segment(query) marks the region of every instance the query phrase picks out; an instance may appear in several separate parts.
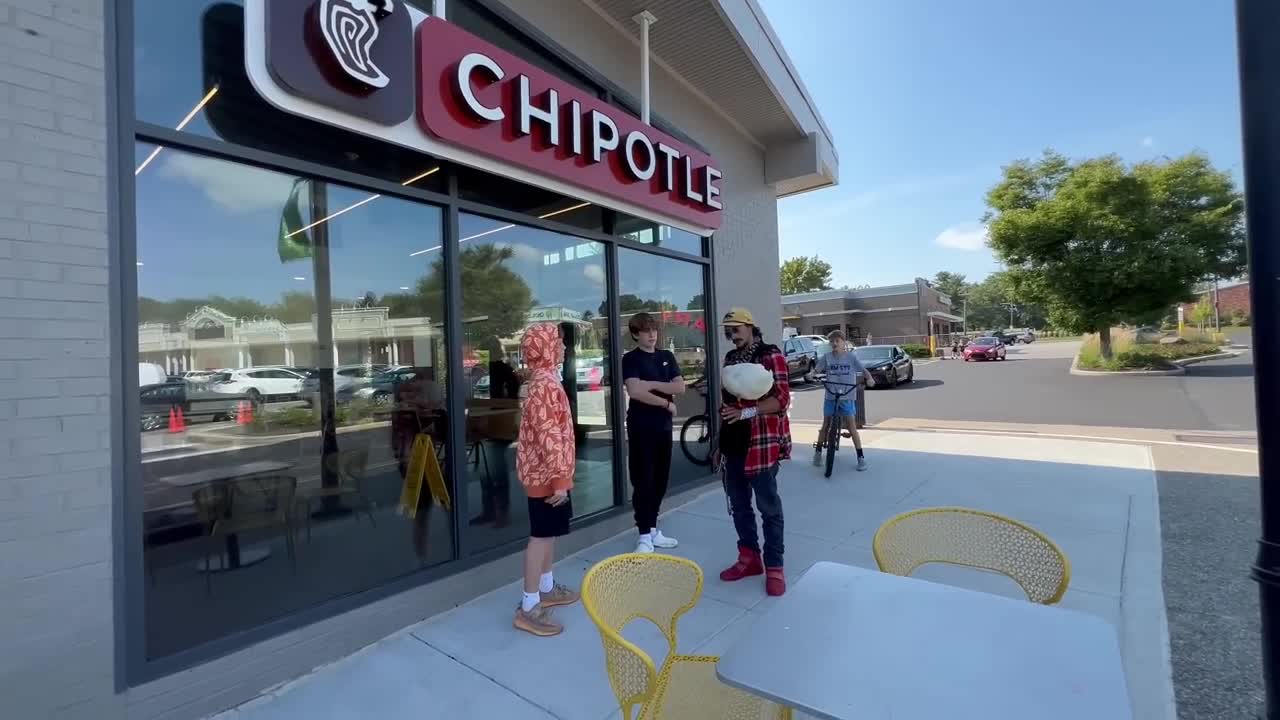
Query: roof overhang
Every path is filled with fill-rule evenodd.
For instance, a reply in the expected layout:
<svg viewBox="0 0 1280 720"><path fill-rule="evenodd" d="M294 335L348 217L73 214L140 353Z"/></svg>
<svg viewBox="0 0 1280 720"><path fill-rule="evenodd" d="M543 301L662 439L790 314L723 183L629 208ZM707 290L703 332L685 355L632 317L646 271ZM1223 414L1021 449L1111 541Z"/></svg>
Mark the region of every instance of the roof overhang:
<svg viewBox="0 0 1280 720"><path fill-rule="evenodd" d="M927 317L944 320L951 322L963 322L964 318L949 313L938 311L931 311L927 313Z"/></svg>
<svg viewBox="0 0 1280 720"><path fill-rule="evenodd" d="M639 45L639 24L632 19L641 11L648 11L658 19L650 28L651 60L712 106L722 118L765 152L765 179L781 197L832 186L838 183L839 163L834 138L756 0L581 0Z"/></svg>

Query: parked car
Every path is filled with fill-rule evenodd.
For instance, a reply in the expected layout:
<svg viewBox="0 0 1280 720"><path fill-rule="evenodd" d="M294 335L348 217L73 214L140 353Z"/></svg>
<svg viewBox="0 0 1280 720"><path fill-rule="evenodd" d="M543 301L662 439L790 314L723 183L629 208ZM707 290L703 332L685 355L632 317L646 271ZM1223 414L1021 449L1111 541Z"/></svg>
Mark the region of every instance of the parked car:
<svg viewBox="0 0 1280 720"><path fill-rule="evenodd" d="M900 382L909 383L914 381L914 364L910 356L901 347L892 345L873 345L854 348L854 352L859 360L875 380L877 388L895 388Z"/></svg>
<svg viewBox="0 0 1280 720"><path fill-rule="evenodd" d="M1034 332L1031 328L1025 328L1016 334L1016 341L1026 344L1030 344L1036 340L1036 336Z"/></svg>
<svg viewBox="0 0 1280 720"><path fill-rule="evenodd" d="M965 361L978 360L1006 360L1007 350L1005 345L998 336L985 336L976 338L964 348L963 355Z"/></svg>
<svg viewBox="0 0 1280 720"><path fill-rule="evenodd" d="M229 372L226 370L191 370L183 373L181 377L188 383L199 384L207 384L214 381L220 373Z"/></svg>
<svg viewBox="0 0 1280 720"><path fill-rule="evenodd" d="M188 422L199 421L209 422L232 419L241 402L247 400L246 396L207 390L199 385L193 385L183 380L148 385L140 387L140 414L142 431L152 431L168 427L170 410L181 410L184 420Z"/></svg>
<svg viewBox="0 0 1280 720"><path fill-rule="evenodd" d="M582 391L591 390L598 390L606 384L607 368L604 357L592 357L590 358L577 358L576 363L576 381L578 390Z"/></svg>
<svg viewBox="0 0 1280 720"><path fill-rule="evenodd" d="M983 337L990 337L995 338L1000 341L1000 343L1007 346L1012 344L1015 342L1015 338L1011 331L1003 330L993 330L987 335L978 337L973 340L975 341Z"/></svg>
<svg viewBox="0 0 1280 720"><path fill-rule="evenodd" d="M219 374L209 387L214 392L226 394L242 395L256 406L269 402L279 402L294 401L301 399L304 377L297 372L282 368L267 368L252 367L232 370Z"/></svg>
<svg viewBox="0 0 1280 720"><path fill-rule="evenodd" d="M818 355L817 349L812 339L806 336L798 336L784 341L783 350L788 368L789 379L801 378L806 381L813 381Z"/></svg>
<svg viewBox="0 0 1280 720"><path fill-rule="evenodd" d="M374 377L387 370L389 366L382 364L356 364L340 366L334 369L334 389L336 403L346 403L355 398L360 390L370 386ZM319 371L314 369L303 371L304 377L301 389L302 398L314 405L317 401L319 390Z"/></svg>
<svg viewBox="0 0 1280 720"><path fill-rule="evenodd" d="M369 400L380 405L388 405L394 400L397 387L402 383L414 377L416 370L411 366L389 366L370 378L369 384L354 391L354 397Z"/></svg>

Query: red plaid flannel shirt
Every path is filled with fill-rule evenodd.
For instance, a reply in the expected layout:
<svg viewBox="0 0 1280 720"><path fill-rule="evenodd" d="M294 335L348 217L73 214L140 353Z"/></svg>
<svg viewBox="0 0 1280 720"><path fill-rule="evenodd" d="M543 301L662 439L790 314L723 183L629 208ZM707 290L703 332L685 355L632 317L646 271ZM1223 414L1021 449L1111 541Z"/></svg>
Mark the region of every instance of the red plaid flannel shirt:
<svg viewBox="0 0 1280 720"><path fill-rule="evenodd" d="M785 357L782 352L775 348L759 358L759 363L771 371L774 377L774 386L767 396L777 398L781 410L772 414L760 414L751 420L751 436L744 471L747 476L761 474L782 460L790 459L792 447L789 420L787 412L790 404L789 374ZM737 406L742 408L755 407L758 401L739 400Z"/></svg>

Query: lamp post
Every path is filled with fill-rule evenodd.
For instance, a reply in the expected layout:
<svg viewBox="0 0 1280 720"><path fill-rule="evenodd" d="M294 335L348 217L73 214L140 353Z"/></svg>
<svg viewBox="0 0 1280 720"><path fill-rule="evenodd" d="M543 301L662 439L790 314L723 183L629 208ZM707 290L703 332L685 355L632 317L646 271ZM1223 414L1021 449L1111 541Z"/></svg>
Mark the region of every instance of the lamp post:
<svg viewBox="0 0 1280 720"><path fill-rule="evenodd" d="M1252 329L1260 480L1261 532L1252 577L1259 583L1262 661L1267 720L1280 720L1280 415L1273 410L1280 398L1280 309L1280 202L1280 64L1280 44L1274 41L1280 30L1280 5L1271 0L1236 0L1236 12L1243 137L1245 204L1251 302L1254 315Z"/></svg>

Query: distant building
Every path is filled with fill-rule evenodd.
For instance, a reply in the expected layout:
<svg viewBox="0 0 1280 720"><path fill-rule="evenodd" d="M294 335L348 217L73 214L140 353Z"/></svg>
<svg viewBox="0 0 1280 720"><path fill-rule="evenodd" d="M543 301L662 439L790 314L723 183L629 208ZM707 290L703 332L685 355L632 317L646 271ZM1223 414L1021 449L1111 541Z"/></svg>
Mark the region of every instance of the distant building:
<svg viewBox="0 0 1280 720"><path fill-rule="evenodd" d="M1220 281L1217 288L1217 299L1219 316L1223 323L1228 322L1233 315L1242 314L1247 318L1251 318L1251 305L1248 278ZM1207 297L1212 304L1214 296L1214 288L1212 282L1197 287L1197 296L1195 300L1183 305L1184 317L1190 319L1194 308L1201 298Z"/></svg>
<svg viewBox="0 0 1280 720"><path fill-rule="evenodd" d="M782 296L784 325L802 335L811 334L825 335L833 330L840 330L858 343L870 336L872 341L898 344L927 342L928 335L948 335L961 329L963 318L951 313L951 298L922 280L918 277L913 283L853 290L846 289L830 290Z"/></svg>

